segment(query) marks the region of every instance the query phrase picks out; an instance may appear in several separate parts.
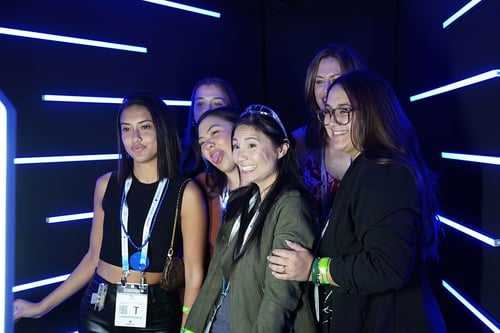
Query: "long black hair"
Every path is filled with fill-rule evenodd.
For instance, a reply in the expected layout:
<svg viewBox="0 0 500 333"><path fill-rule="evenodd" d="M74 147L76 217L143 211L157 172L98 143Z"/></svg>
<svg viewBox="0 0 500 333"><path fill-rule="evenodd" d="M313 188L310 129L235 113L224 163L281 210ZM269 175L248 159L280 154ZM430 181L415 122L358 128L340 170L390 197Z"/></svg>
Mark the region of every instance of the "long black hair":
<svg viewBox="0 0 500 333"><path fill-rule="evenodd" d="M251 112L253 105L247 108L238 121L233 130L233 136L236 129L241 126L249 126L262 133L270 139L275 147L277 148L284 144L289 144L289 147L285 155L278 160L277 173L277 178L262 202L261 201L259 189L257 185L253 183L247 186L241 187L233 191L230 195L225 216L225 220L231 220L236 218L241 215L240 226L234 254L235 257L241 254L247 248L254 246L259 243L265 219L274 204L281 196L284 191L291 190L298 190L303 198L308 198L308 192L304 184L296 154L294 142L289 140L290 136L284 128L276 113L272 116L272 109L258 105L259 109L265 108L269 112ZM245 232L249 224L257 209L259 209L259 214L254 224L254 227L243 249L242 247ZM256 196L256 203L251 207L251 198ZM304 199L305 204L308 200Z"/></svg>
<svg viewBox="0 0 500 333"><path fill-rule="evenodd" d="M343 88L355 112L355 119L352 124L351 139L356 149L363 152L365 157L378 163L396 163L405 166L413 173L421 203L421 212L423 224L422 231L421 253L423 258L439 259L437 248L441 226L436 215L439 208L436 192L436 176L427 166L420 153L416 132L403 110L392 88L387 81L374 72L366 70L357 70L345 74L336 80L330 89L338 85Z"/></svg>
<svg viewBox="0 0 500 333"><path fill-rule="evenodd" d="M205 184L206 182L208 197L211 198L218 197L223 191L227 184L227 177L225 173L220 170L207 160L204 160L206 167ZM198 133L198 127L201 122L205 119L212 116L223 119L233 124L234 124L238 121L240 112L237 108L229 106L209 110L202 114L199 119L197 123L196 130ZM197 145L198 143L197 139L196 141Z"/></svg>
<svg viewBox="0 0 500 333"><path fill-rule="evenodd" d="M173 178L179 174L179 166L180 146L174 113L170 109L159 97L148 92L142 91L137 91L125 97L119 109L117 120L117 135L118 147L121 157L118 161L118 179L119 183L123 184L125 180L133 171L133 160L127 153L121 137L121 128L120 119L123 111L127 108L133 105L140 105L145 107L150 113L156 130L157 148L157 166L159 179L166 178Z"/></svg>

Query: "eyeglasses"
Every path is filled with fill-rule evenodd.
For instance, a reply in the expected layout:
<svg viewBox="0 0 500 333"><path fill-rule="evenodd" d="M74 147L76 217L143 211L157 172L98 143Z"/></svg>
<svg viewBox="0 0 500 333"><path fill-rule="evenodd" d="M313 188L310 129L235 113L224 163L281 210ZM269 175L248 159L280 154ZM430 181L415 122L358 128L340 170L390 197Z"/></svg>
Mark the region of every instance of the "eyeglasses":
<svg viewBox="0 0 500 333"><path fill-rule="evenodd" d="M277 122L281 129L286 139L288 136L284 126L282 122L275 111L268 107L264 105L258 104L254 104L249 106L248 106L243 113L241 113L240 117L244 117L250 114L255 114L267 116L272 118Z"/></svg>
<svg viewBox="0 0 500 333"><path fill-rule="evenodd" d="M316 115L318 120L322 125L326 126L330 124L332 119L336 124L341 125L347 125L351 120L351 114L354 108L348 107L330 108L328 107L323 110L316 111Z"/></svg>

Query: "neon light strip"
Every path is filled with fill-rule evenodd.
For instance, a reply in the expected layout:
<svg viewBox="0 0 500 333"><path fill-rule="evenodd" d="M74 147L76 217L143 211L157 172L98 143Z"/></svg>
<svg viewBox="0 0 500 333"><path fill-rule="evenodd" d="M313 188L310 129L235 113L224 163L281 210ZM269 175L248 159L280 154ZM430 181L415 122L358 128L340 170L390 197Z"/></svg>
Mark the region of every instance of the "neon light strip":
<svg viewBox="0 0 500 333"><path fill-rule="evenodd" d="M8 161L7 146L7 132L8 128L7 123L7 109L0 98L0 123L2 127L1 131L0 156L0 179L2 183L0 190L0 211L2 215L2 221L8 221L7 214L7 200L8 196L7 177L7 165ZM7 249L8 240L7 239L7 222L3 222L0 226L0 238L2 253L0 256L0 301L3 306L7 306L7 300L5 291L7 286L7 253L10 253ZM0 310L0 323L6 323L5 318L5 311Z"/></svg>
<svg viewBox="0 0 500 333"><path fill-rule="evenodd" d="M86 213L82 213L66 215L57 216L51 217L47 217L46 219L46 223L52 224L53 223L58 223L63 222L80 220L85 219L92 219L93 217L93 212L88 212Z"/></svg>
<svg viewBox="0 0 500 333"><path fill-rule="evenodd" d="M449 159L465 161L483 163L487 164L500 165L500 157L487 156L481 155L477 155L463 154L457 153L441 152L441 157L445 159Z"/></svg>
<svg viewBox="0 0 500 333"><path fill-rule="evenodd" d="M115 160L120 158L120 154L98 154L96 155L82 155L60 156L34 157L23 157L14 159L14 164L18 165L21 164L33 164L50 163L71 162L92 161L111 160Z"/></svg>
<svg viewBox="0 0 500 333"><path fill-rule="evenodd" d="M481 309L474 304L445 280L442 280L442 286L446 289L471 312L483 323L493 332L500 333L500 326L498 322L492 318Z"/></svg>
<svg viewBox="0 0 500 333"><path fill-rule="evenodd" d="M69 102L92 103L115 104L121 104L124 98L106 97L84 96L62 95L42 95L42 101L65 102ZM165 99L163 100L167 105L176 106L191 106L191 101L187 100L169 100Z"/></svg>
<svg viewBox="0 0 500 333"><path fill-rule="evenodd" d="M65 275L57 276L55 277L33 282L15 286L12 288L12 292L14 292L14 293L27 290L48 285L65 281L69 276L71 274L67 274Z"/></svg>
<svg viewBox="0 0 500 333"><path fill-rule="evenodd" d="M221 14L218 12L203 9L170 1L158 0L143 0L143 1L161 5L169 7L178 9L192 12L217 18L221 18Z"/></svg>
<svg viewBox="0 0 500 333"><path fill-rule="evenodd" d="M447 92L478 83L487 80L499 77L500 75L500 69L495 69L484 73L467 78L438 88L421 93L410 97L410 101L412 102L429 97Z"/></svg>
<svg viewBox="0 0 500 333"><path fill-rule="evenodd" d="M493 236L474 230L471 228L449 219L440 215L437 216L440 222L449 226L476 239L481 241L490 246L495 247L500 247L500 239L495 239Z"/></svg>
<svg viewBox="0 0 500 333"><path fill-rule="evenodd" d="M93 40L80 38L70 37L52 34L34 32L30 31L0 27L0 34L12 35L13 36L24 37L38 39L52 41L66 43L84 45L98 47L121 50L135 52L144 53L148 53L147 48L143 47L136 46L124 44L113 43Z"/></svg>
<svg viewBox="0 0 500 333"><path fill-rule="evenodd" d="M449 18L448 19L444 21L442 25L443 29L447 28L450 25L455 21L468 12L475 6L479 4L482 0L472 0Z"/></svg>

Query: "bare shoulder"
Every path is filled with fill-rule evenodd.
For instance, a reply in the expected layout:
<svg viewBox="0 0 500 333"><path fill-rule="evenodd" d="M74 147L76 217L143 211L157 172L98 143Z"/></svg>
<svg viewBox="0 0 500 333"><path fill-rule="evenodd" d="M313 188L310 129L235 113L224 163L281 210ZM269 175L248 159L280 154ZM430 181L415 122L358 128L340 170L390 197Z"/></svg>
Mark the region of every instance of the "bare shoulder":
<svg viewBox="0 0 500 333"><path fill-rule="evenodd" d="M194 180L189 180L186 185L183 196L183 200L197 200L198 197L202 197L202 192L200 187L198 183Z"/></svg>
<svg viewBox="0 0 500 333"><path fill-rule="evenodd" d="M103 195L107 187L112 174L112 172L108 172L104 174L97 178L95 188L95 192L101 194L101 196Z"/></svg>
<svg viewBox="0 0 500 333"><path fill-rule="evenodd" d="M106 187L112 174L112 172L108 172L98 177L96 182L96 186L98 187L102 186Z"/></svg>

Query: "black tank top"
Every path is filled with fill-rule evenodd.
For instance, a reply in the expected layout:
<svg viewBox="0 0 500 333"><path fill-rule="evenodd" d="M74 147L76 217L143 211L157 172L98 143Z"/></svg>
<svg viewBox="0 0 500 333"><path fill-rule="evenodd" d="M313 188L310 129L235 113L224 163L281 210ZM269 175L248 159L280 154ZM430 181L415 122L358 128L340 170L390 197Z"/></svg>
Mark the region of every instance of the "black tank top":
<svg viewBox="0 0 500 333"><path fill-rule="evenodd" d="M159 209L155 225L152 232L148 247L148 256L151 262L146 272L162 272L163 270L172 235L176 204L179 190L186 178L179 176L169 180L166 195ZM116 173L113 173L109 180L107 188L103 198L102 204L104 211L103 239L100 254L100 259L108 263L121 267L121 234L120 209L123 190L124 185L118 185ZM141 246L143 229L147 214L159 182L148 184L140 183L133 175L131 187L127 195L127 202L129 210L128 225L128 233L136 245ZM182 197L182 192L179 202L179 210L174 243L175 257L182 257L182 247L183 249L180 221L180 216ZM128 242L129 259L133 253L140 251Z"/></svg>

